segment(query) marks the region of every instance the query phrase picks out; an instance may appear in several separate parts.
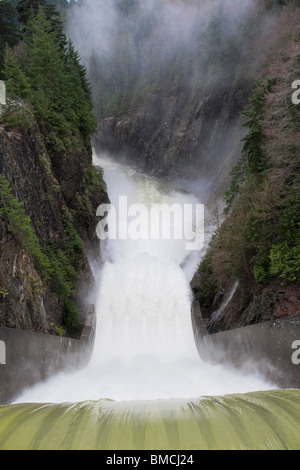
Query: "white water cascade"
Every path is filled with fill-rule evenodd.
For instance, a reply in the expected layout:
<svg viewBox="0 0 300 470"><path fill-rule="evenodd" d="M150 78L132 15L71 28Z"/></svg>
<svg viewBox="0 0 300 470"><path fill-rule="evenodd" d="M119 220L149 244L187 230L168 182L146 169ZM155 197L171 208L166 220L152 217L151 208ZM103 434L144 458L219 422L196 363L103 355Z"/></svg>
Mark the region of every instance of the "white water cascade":
<svg viewBox="0 0 300 470"><path fill-rule="evenodd" d="M199 261L199 252L186 252L186 240L108 240L102 246L103 267L100 272L95 272L97 283L96 307L97 311L97 331L93 356L87 368L76 372L63 372L24 392L14 403L52 403L75 402L107 398L118 401L188 398L212 395L224 395L230 393L243 393L260 390L268 390L275 387L253 370L238 370L220 365L213 365L203 362L199 357L194 340L191 322L191 306L192 298L189 283ZM165 188L156 180L139 174L127 166L122 166L107 157L95 157L95 163L103 168L111 204L117 207L120 196L127 196L129 204L192 204L199 203L194 195ZM128 214L119 214L121 225Z"/></svg>

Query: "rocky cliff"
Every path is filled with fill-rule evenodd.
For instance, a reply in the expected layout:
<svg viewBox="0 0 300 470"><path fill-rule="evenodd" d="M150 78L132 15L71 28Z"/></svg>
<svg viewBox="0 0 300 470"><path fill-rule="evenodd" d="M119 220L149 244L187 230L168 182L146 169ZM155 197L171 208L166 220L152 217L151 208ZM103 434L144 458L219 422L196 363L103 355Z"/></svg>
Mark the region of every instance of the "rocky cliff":
<svg viewBox="0 0 300 470"><path fill-rule="evenodd" d="M248 131L244 141L241 158L231 174L232 179L231 184L225 194L227 202L227 213L223 224L215 234L208 250L192 282L195 298L199 301L210 332L212 333L279 318L300 313L300 245L299 232L300 220L299 191L299 133L300 105L292 99L294 81L298 79L299 63L299 6L287 10L281 20L281 31L285 36L278 51L272 55L261 72L258 84L247 107Z"/></svg>
<svg viewBox="0 0 300 470"><path fill-rule="evenodd" d="M148 32L139 29L144 13L140 10L123 14L121 33L124 42L118 44L101 76L91 66L90 73L94 79L99 118L98 134L95 144L99 150L111 152L118 160L128 161L147 173L166 179L192 181L205 186L204 197L206 201L216 197L220 200L225 190L234 201L222 227L213 238L212 244L192 282L195 298L200 301L203 314L208 320L209 330L213 332L299 313L299 274L295 266L299 265L298 214L298 168L295 159L298 147L297 110L291 106L291 82L297 79L296 51L299 40L299 2L246 2L234 11L230 2L226 5L216 2L211 7L206 23L201 22L207 13L183 1L162 6L161 21L156 12L151 12ZM261 94L257 92L256 81L265 84L268 78L272 79L273 87L264 88ZM123 77L116 76L116 59L126 65ZM168 21L170 17L180 32L180 38ZM99 83L103 94L101 101L96 92ZM192 13L197 25L187 17ZM191 34L186 32L185 25L190 25ZM109 91L107 99L105 95L106 86ZM175 16L179 11L182 21ZM130 48L124 52L124 43ZM257 107L248 106L255 101Z"/></svg>
<svg viewBox="0 0 300 470"><path fill-rule="evenodd" d="M108 27L100 31L92 15L88 15L89 30L82 24L86 37L83 41L77 29L72 33L87 60L89 76L93 85L94 101L99 124L96 145L99 150L109 151L119 160L127 160L145 172L167 179L205 180L218 195L222 194L229 182L228 173L241 154L241 140L244 135L241 116L251 94L257 73L266 59L278 45L278 4L276 0L259 2L254 0L236 5L217 1L212 4L184 1L166 1L159 2L118 2L121 11L115 6L106 9ZM86 19L86 13L79 8L74 14L73 23L78 25L82 16ZM100 2L94 2L91 11L100 11L105 6ZM97 52L97 41L106 44L106 50Z"/></svg>
<svg viewBox="0 0 300 470"><path fill-rule="evenodd" d="M22 120L18 122L11 116L0 124L0 170L2 181L1 191L0 252L0 325L13 328L19 328L47 333L61 332L71 326L66 319L66 300L74 302L78 310L78 320L74 324L76 330L85 312L89 294L94 282L88 257L99 260L99 247L95 234L97 219L95 215L98 205L107 200L105 186L100 172L95 172L91 165L91 156L84 146L62 158L50 159L44 143L44 139L34 118L28 109L24 108L17 113L22 113ZM63 269L63 265L68 266L70 273ZM62 291L68 287L67 295Z"/></svg>
<svg viewBox="0 0 300 470"><path fill-rule="evenodd" d="M128 116L119 118L113 117L100 120L95 146L101 151L108 151L120 160L128 161L146 173L159 177L172 180L183 179L202 179L209 182L211 186L221 194L226 186L226 180L224 176L238 159L241 149L241 140L244 134L239 113L248 100L249 90L245 84L239 84L234 94L232 86L225 87L216 93L205 94L204 90L200 90L163 97L159 94L148 94L146 102Z"/></svg>

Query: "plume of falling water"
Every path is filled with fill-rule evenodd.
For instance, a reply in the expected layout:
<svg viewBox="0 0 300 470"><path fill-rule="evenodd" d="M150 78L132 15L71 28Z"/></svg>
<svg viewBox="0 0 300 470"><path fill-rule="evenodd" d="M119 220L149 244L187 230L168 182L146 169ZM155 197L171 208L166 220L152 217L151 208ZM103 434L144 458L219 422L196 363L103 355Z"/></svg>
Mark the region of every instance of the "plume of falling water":
<svg viewBox="0 0 300 470"><path fill-rule="evenodd" d="M192 297L189 285L189 271L195 269L199 260L199 253L186 253L186 239L155 240L151 239L133 240L129 237L121 240L108 238L102 246L104 263L100 273L96 272L98 287L96 298L97 320L97 331L93 356L87 369L74 372L63 372L23 393L16 402L73 402L106 398L117 400L143 400L196 397L203 395L217 395L271 389L271 385L253 371L234 370L223 366L204 363L199 357L196 348L191 323L191 307ZM193 195L176 191L162 186L160 182L134 172L131 168L117 164L108 158L95 158L95 163L103 167L111 205L116 208L119 226L126 223L127 213L118 213L119 196L127 196L128 204L141 203L149 207L153 204L195 204L199 202Z"/></svg>

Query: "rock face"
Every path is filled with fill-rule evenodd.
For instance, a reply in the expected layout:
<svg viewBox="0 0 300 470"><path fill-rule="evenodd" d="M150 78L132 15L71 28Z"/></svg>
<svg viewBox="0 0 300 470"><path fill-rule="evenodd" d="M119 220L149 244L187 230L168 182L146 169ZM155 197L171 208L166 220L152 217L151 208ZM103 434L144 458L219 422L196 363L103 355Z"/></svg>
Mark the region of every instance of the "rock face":
<svg viewBox="0 0 300 470"><path fill-rule="evenodd" d="M201 296L200 292L202 287L196 274L192 282L192 286L196 300L200 300L202 314L205 319L207 329L210 334L243 327L267 321L276 320L298 314L300 310L300 286L296 283L285 285L275 280L266 286L259 286L253 282L247 289L236 282L230 283L217 293L210 308L201 303Z"/></svg>
<svg viewBox="0 0 300 470"><path fill-rule="evenodd" d="M185 4L180 16L185 24L196 26L191 37L180 37L180 47L176 49L176 62L173 55L173 41L161 23L155 21L152 33L144 36L143 12L137 11L131 20L132 10L122 17L114 34L121 39L109 60L99 58L99 68L96 53L91 56L91 77L95 90L95 98L100 118L95 145L97 150L111 153L120 161L127 162L146 173L167 180L172 180L192 187L205 203L217 203L232 183L230 171L241 157L244 138L247 132L243 124L254 116L242 118L242 113L249 109L249 100L253 95L256 80L264 83L267 77L277 77L282 66L285 70L283 84L290 89L284 98L281 90L273 115L266 119L269 129L269 158L283 148L293 149L298 139L296 132L294 140L288 143L292 132L286 133L286 124L294 113L290 107L284 121L278 103L291 103L291 91L289 81L296 71L288 72L287 62L294 53L293 45L289 44L273 69L266 72L266 67L289 37L297 22L297 7L291 2L266 1L254 3L243 12L244 2L227 11L222 2L213 2L216 8L201 35L197 36L203 12L198 2L173 2ZM247 201L258 192L258 183L250 190L243 207L234 217L233 229L222 249L218 247L214 259L214 269L210 275L207 265L200 283L196 273L192 283L192 288L206 318L212 316L210 326L212 332L283 316L289 308L284 301L285 296L291 299L293 313L299 309L296 293L291 296L279 285L270 285L265 289L254 280L254 252L259 258L259 244L249 251L249 259L244 259L240 235L248 224L239 223L243 218L240 214L251 214L255 212ZM280 146L275 144L278 132L274 131L276 122L281 120L285 130ZM260 211L259 201L252 197L260 221L261 213L268 214L272 197ZM187 17L188 3L198 5L198 10L191 9L194 22L190 23ZM229 240L236 240L228 263ZM244 243L247 248L254 239L245 235ZM288 158L280 163L282 169L287 167ZM286 188L290 186L296 172L287 181ZM239 281L239 285L232 293L232 283ZM258 140L257 128L253 130L254 140ZM262 202L267 195L262 191L260 197ZM269 235L262 236L262 246ZM235 167L235 178L241 176ZM118 76L120 66L124 73ZM231 301L226 304L225 299L229 296ZM239 287L245 278L244 288ZM164 53L159 61L161 49ZM255 225L249 220L249 227ZM228 35L228 30L236 32ZM165 39L163 48L161 38ZM271 186L269 194L274 193Z"/></svg>
<svg viewBox="0 0 300 470"><path fill-rule="evenodd" d="M206 179L220 192L226 187L224 176L236 161L240 150L240 141L244 134L240 121L240 115L248 101L256 76L257 71L272 47L275 35L270 25L276 22L277 7L270 1L254 1L250 8L241 2L233 7L221 1L211 2L211 6L193 0L167 1L157 2L126 2L113 10L114 21L102 39L111 46L103 53L97 51L98 34L91 14L85 41L78 37L78 27L74 28L74 36L84 51L91 51L89 59L89 76L93 85L97 116L99 117L98 148L112 153L137 165L142 171L165 178ZM75 13L76 25L80 24L80 9Z"/></svg>
<svg viewBox="0 0 300 470"><path fill-rule="evenodd" d="M0 172L8 181L14 197L23 203L25 214L30 218L31 224L42 248L52 245L66 251L63 218L65 207L73 215L74 227L83 240L85 249L78 256L77 280L74 291L74 298L81 312L84 313L87 302L87 298L94 281L88 258L88 256L99 260L99 245L95 235L95 228L97 223L96 212L98 205L107 200L105 186L99 173L99 184L93 191L87 192L86 173L91 165L91 157L84 147L62 159L51 161L47 153L42 136L35 121L31 120L30 125L14 127L0 126ZM63 302L53 287L43 280L32 254L18 234L12 230L8 221L1 217L0 222L0 326L18 328L52 334L63 324ZM78 205L83 199L88 203L89 211Z"/></svg>
<svg viewBox="0 0 300 470"><path fill-rule="evenodd" d="M276 82L258 98L259 94L257 89L251 100L248 125L249 130L245 139L245 147L243 155L247 170L243 169L243 178L238 187L223 223L213 238L191 284L195 297L199 301L203 315L206 319L209 332L213 333L300 314L300 287L299 264L300 243L299 232L300 219L299 200L299 134L300 108L292 104L290 89L291 78L298 72L298 51L295 47L300 14L298 6L295 10L287 10L281 26L289 24L289 33L276 53L261 72L260 82L264 83L265 77L276 77ZM257 160L251 171L251 157L263 154L265 167L262 173ZM229 192L233 190L237 180L233 179Z"/></svg>
<svg viewBox="0 0 300 470"><path fill-rule="evenodd" d="M241 147L240 142L244 132L241 125L240 112L247 101L249 92L241 86L232 97L232 86L213 94L205 95L204 91L182 93L172 96L148 95L146 103L131 114L122 118L108 118L101 121L99 125L97 138L95 145L99 150L108 151L117 156L119 160L127 160L148 174L173 180L180 178L195 179L203 178L207 181L211 181L214 188L219 187L220 194L225 186L224 176L239 157Z"/></svg>
<svg viewBox="0 0 300 470"><path fill-rule="evenodd" d="M1 223L0 230L1 241L0 254L0 260L1 264L0 273L0 282L1 286L0 299L0 324L5 327L21 329L53 334L61 323L62 311L63 308L62 303L43 282L35 267L33 259L30 255L7 230L5 224Z"/></svg>

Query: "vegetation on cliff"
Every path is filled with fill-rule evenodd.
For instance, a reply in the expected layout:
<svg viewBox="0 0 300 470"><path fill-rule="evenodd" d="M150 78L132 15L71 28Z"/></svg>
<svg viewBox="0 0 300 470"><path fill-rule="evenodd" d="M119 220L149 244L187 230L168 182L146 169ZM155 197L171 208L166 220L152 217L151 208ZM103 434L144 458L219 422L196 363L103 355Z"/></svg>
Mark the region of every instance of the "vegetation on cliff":
<svg viewBox="0 0 300 470"><path fill-rule="evenodd" d="M78 54L70 41L67 42L62 30L62 23L52 5L40 6L36 13L31 3L22 1L16 6L24 22L19 30L22 40L12 49L6 46L4 50L1 77L6 82L7 92L29 100L35 117L45 138L47 149L50 153L58 153L69 152L80 144L79 139L83 140L88 149L89 143L89 136L95 131L96 123L92 113L92 107L91 90Z"/></svg>
<svg viewBox="0 0 300 470"><path fill-rule="evenodd" d="M7 164L1 164L1 182L2 200L0 226L5 242L10 243L8 235L12 233L34 259L37 272L64 306L64 322L69 327L75 327L78 319L74 293L76 281L84 263L82 235L89 233L94 218L95 192L101 183L101 177L91 165L90 135L97 129L91 106L94 100L96 118L100 121L98 142L106 149L129 154L144 170L168 177L200 177L216 189L216 184L224 183L232 165L231 182L225 194L226 218L215 236L193 282L193 289L207 318L217 310L226 291L238 283L230 305L233 317L227 312L211 325L211 331L229 328L289 314L299 307L300 256L299 239L299 108L291 102L291 83L298 78L299 61L297 50L299 46L299 1L259 0L240 2L209 2L166 0L112 0L108 2L91 2L91 10L87 9L85 0L74 2L73 20L79 35L83 53L87 47L88 74L93 84L93 94L78 52L65 35L61 16L52 1L40 0L0 1L0 79L5 80L11 103L1 117L1 154L18 159L15 149L19 140L42 183L34 189L44 195L43 207L50 230L43 230L43 219L35 215L31 208L32 200L25 187L14 177ZM7 305L9 288L0 279L0 298ZM244 125L241 132L240 112L250 98L249 107L244 110ZM93 8L98 9L103 6L101 25L99 15L92 19ZM61 8L69 8L70 2L58 1ZM24 206L19 206L19 198L24 192ZM22 162L18 160L17 171L22 171ZM59 229L51 217L53 211ZM32 280L37 274L32 271L29 275ZM27 149L25 134L31 145Z"/></svg>
<svg viewBox="0 0 300 470"><path fill-rule="evenodd" d="M114 116L128 115L146 103L148 94L158 94L162 97L178 95L193 89L193 100L205 89L206 96L220 88L224 89L234 83L235 91L239 90L242 85L246 87L251 83L253 70L259 63L257 48L259 42L260 56L267 50L270 39L267 33L266 12L270 19L284 1L278 0L268 0L236 5L233 9L231 2L217 2L213 5L192 1L172 1L112 0L111 6L117 19L110 26L109 36L105 36L93 29L93 23L86 33L90 42L101 40L109 41L109 51L103 56L95 51L89 59L89 75L93 84L97 115L98 119ZM86 6L84 0L78 3L79 15Z"/></svg>
<svg viewBox="0 0 300 470"><path fill-rule="evenodd" d="M239 157L241 148L240 141L244 134L240 119L240 112L247 103L259 70L280 40L275 25L284 3L276 0L215 1L173 0L151 0L119 1L89 0L89 9L86 1L82 0L71 12L70 28L74 40L85 58L90 79L93 84L93 95L98 126L98 149L109 151L120 159L125 158L146 173L169 179L190 178L210 180L221 194L228 182L226 176Z"/></svg>
<svg viewBox="0 0 300 470"><path fill-rule="evenodd" d="M76 285L86 263L84 253L84 237L88 238L87 231L90 223L95 223L96 203L97 196L92 192L98 192L98 204L104 195L101 173L97 172L92 165L90 138L96 127L90 85L78 53L64 34L62 18L55 5L44 0L12 2L5 0L0 3L1 30L0 35L0 79L5 81L8 101L0 118L1 141L0 146L0 217L3 240L10 234L33 261L41 285L49 286L61 305L61 316L55 314L58 327L62 325L70 331L80 327L82 316L76 301ZM41 180L38 187L38 181L30 181L31 186L41 193L43 201L34 200L36 207L32 208L25 188L18 181L19 175L12 172L12 167L18 172L22 168L29 172L29 159ZM19 153L23 152L27 162L13 161L17 154L14 149L19 139ZM48 232L43 228L42 213L39 206L43 207L49 218ZM0 324L6 326L8 294L3 306L5 315L0 315ZM8 292L9 279L3 279L1 274L0 285L3 292ZM21 146L26 136L28 140L25 144L27 151ZM5 246L0 255L5 258Z"/></svg>
<svg viewBox="0 0 300 470"><path fill-rule="evenodd" d="M264 68L245 114L246 119L244 124L248 131L243 143L242 157L232 171L231 185L225 193L226 213L225 221L213 238L207 253L200 266L193 285L195 294L201 304L204 315L210 318L209 325L211 332L287 315L299 313L300 303L300 200L299 196L300 184L300 168L299 163L300 141L299 137L300 107L292 101L292 83L298 79L299 65L299 6L284 12L281 19L282 34L284 38L281 49L275 53ZM239 284L231 302L222 313L210 317L220 306L221 297L218 293L228 290L236 280Z"/></svg>

